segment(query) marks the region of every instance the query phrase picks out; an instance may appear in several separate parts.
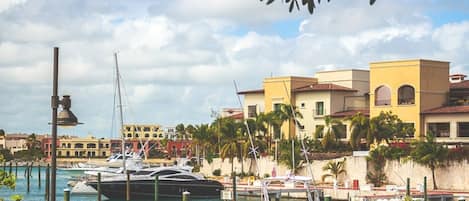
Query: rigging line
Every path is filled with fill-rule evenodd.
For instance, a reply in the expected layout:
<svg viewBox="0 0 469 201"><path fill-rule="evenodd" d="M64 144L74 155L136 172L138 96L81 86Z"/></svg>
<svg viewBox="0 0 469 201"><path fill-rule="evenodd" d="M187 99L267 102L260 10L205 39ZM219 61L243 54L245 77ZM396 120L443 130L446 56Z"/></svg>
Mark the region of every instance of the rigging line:
<svg viewBox="0 0 469 201"><path fill-rule="evenodd" d="M299 123L296 117L295 110L294 111L292 100L288 92L288 90L286 86L285 81L283 81L284 88L286 93L286 95L290 103L290 107L294 120L295 128L297 128L299 133L300 128L298 127ZM314 177L310 162L307 153L303 138L300 137L299 141L300 140L305 157L306 161L308 165L308 169L310 173L312 178L312 182L313 186L315 185L314 181Z"/></svg>
<svg viewBox="0 0 469 201"><path fill-rule="evenodd" d="M254 145L250 129L248 124L246 120L245 119L243 123L245 124L249 138L250 143L252 151L252 153L256 162L256 170L259 177L260 172L259 169L259 162L257 158L256 149L254 146ZM264 200L265 201L269 201L269 197L266 185L264 182L261 182L262 186L262 192ZM238 101L241 108L244 108L240 97L238 93L238 88L235 80L233 80L234 85ZM235 191L234 193L236 193Z"/></svg>
<svg viewBox="0 0 469 201"><path fill-rule="evenodd" d="M114 131L116 124L115 126L115 121L116 115L115 117L116 109L116 96L117 92L116 81L115 76L113 76L113 87L114 91L113 96L112 115L111 124L111 132L110 134L111 140L114 136L115 129ZM113 70L113 74L115 74L115 70Z"/></svg>

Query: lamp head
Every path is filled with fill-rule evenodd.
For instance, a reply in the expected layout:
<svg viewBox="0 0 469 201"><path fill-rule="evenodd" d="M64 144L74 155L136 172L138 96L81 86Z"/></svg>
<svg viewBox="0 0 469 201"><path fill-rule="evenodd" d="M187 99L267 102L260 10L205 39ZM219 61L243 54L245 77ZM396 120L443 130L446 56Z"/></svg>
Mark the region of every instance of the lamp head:
<svg viewBox="0 0 469 201"><path fill-rule="evenodd" d="M61 127L70 127L75 126L83 123L78 122L78 120L77 118L70 109L71 105L71 100L69 95L64 95L61 101L60 102L62 106L62 111L59 112L57 118L57 125Z"/></svg>

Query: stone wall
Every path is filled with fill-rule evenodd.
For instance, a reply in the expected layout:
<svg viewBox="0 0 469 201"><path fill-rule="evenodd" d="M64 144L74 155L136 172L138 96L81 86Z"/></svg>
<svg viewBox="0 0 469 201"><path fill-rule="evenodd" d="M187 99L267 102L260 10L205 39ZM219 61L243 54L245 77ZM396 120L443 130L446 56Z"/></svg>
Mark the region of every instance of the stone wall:
<svg viewBox="0 0 469 201"><path fill-rule="evenodd" d="M429 188L433 188L433 183L430 169L416 164L411 161L406 162L388 161L384 169L389 183L401 186L405 186L405 181L407 177L411 178L411 187L416 188L418 184L423 184L423 176L427 176L427 181ZM469 190L469 161L459 163L454 163L444 168L438 168L435 173L439 189L465 190ZM366 184L367 162L365 157L356 157L350 156L346 157L346 168L347 174L339 178L339 183L349 182L350 186L353 180L358 180L360 184ZM231 169L231 164L227 158L223 163L220 158L215 158L212 164L208 164L205 160L200 171L205 175L210 176L215 169L221 169L221 175L230 175ZM276 164L272 157L264 157L259 160L259 170L262 177L266 174L272 175L272 170ZM320 183L322 175L327 173L321 169L329 160L318 161L314 160L311 165L314 179L316 183ZM250 158L244 161L244 171L247 173L250 167L252 172L256 172L256 163L253 161L251 166ZM288 167L279 164L276 169L277 175L286 175ZM241 164L235 159L234 166L237 173L241 172ZM299 171L298 175L310 175L306 166ZM324 182L333 182L330 178ZM343 160L341 158L335 160Z"/></svg>

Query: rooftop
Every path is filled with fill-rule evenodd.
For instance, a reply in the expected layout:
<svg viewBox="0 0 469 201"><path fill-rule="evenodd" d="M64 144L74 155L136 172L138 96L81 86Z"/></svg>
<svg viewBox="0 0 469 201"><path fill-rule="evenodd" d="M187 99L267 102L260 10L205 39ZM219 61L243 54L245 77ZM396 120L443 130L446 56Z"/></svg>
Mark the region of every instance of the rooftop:
<svg viewBox="0 0 469 201"><path fill-rule="evenodd" d="M330 115L332 117L340 118L343 117L347 117L352 116L358 113L361 113L366 116L369 116L369 110L367 109L363 109L361 110L352 110L337 112Z"/></svg>
<svg viewBox="0 0 469 201"><path fill-rule="evenodd" d="M255 90L249 90L243 91L239 91L238 94L253 94L260 93L264 93L264 89L257 89Z"/></svg>
<svg viewBox="0 0 469 201"><path fill-rule="evenodd" d="M469 89L469 80L462 80L464 81L454 83L450 83L450 88L453 89Z"/></svg>
<svg viewBox="0 0 469 201"><path fill-rule="evenodd" d="M346 87L341 86L334 84L327 83L325 84L312 84L304 86L294 89L294 92L302 92L319 91L341 91L356 92L357 90Z"/></svg>
<svg viewBox="0 0 469 201"><path fill-rule="evenodd" d="M422 114L447 114L464 113L469 113L469 105L463 105L461 106L446 106L430 109L422 112Z"/></svg>

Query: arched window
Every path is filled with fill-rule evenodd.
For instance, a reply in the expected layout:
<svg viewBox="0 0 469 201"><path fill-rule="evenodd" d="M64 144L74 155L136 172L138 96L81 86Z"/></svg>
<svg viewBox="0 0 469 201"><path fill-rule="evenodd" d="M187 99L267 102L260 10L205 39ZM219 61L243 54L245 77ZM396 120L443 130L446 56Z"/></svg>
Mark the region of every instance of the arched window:
<svg viewBox="0 0 469 201"><path fill-rule="evenodd" d="M385 86L381 86L377 88L376 87L375 94L375 104L376 106L389 105L391 104L391 92L389 88Z"/></svg>
<svg viewBox="0 0 469 201"><path fill-rule="evenodd" d="M401 105L406 105L415 104L415 91L413 87L408 85L402 85L398 90L398 104Z"/></svg>

